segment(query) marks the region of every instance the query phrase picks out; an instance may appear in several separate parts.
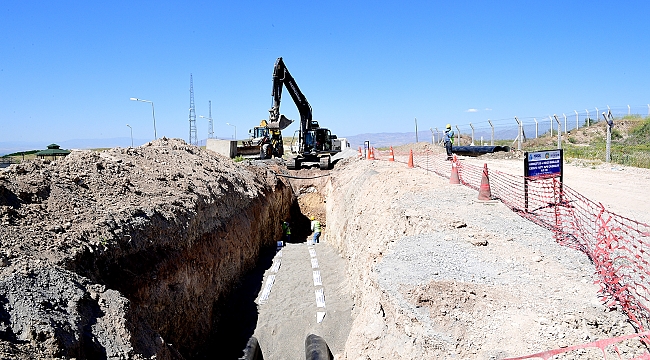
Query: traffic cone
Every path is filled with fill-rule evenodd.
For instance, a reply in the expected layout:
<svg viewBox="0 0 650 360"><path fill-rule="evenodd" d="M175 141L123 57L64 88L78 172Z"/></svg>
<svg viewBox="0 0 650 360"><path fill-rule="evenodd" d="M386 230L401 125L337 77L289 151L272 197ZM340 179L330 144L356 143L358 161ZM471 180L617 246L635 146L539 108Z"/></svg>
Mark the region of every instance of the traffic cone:
<svg viewBox="0 0 650 360"><path fill-rule="evenodd" d="M454 158L452 162L451 161L452 169L450 179L450 184L456 185L460 184L459 176L456 159L454 155Z"/></svg>
<svg viewBox="0 0 650 360"><path fill-rule="evenodd" d="M491 200L491 192L488 175L488 171L487 164L484 164L483 174L482 175L481 184L479 189L478 200L484 201L488 201Z"/></svg>
<svg viewBox="0 0 650 360"><path fill-rule="evenodd" d="M391 145L390 147L390 156L388 161L390 162L394 162L395 161L394 156L394 151Z"/></svg>
<svg viewBox="0 0 650 360"><path fill-rule="evenodd" d="M413 158L413 152L411 148L409 156L408 165L409 168L413 168L414 167Z"/></svg>
<svg viewBox="0 0 650 360"><path fill-rule="evenodd" d="M358 150L358 154L359 158L362 158L363 156L362 150L360 146L359 146Z"/></svg>
<svg viewBox="0 0 650 360"><path fill-rule="evenodd" d="M375 160L374 152L374 148L372 146L370 149L370 154L369 152L370 156L369 159L371 160Z"/></svg>

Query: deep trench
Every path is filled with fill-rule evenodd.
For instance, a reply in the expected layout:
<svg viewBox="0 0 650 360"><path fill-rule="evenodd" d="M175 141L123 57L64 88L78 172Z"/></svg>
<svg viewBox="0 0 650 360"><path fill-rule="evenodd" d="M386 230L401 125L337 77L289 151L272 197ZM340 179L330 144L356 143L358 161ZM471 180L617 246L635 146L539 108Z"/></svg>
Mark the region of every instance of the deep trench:
<svg viewBox="0 0 650 360"><path fill-rule="evenodd" d="M117 290L130 301L132 313L124 315L131 320L136 352L151 355L151 350L138 348L138 342L145 343L142 338L151 338L150 334L140 334L149 330L161 335L171 350L166 358L203 359L238 359L255 329L258 318L256 298L261 289L264 272L271 267L277 241L283 238L279 221L288 220L292 225L292 242L301 242L311 233L310 220L301 209L293 186L281 185L235 216L222 223L213 218L217 213L201 217L200 214L210 214L210 207L201 203L195 219L182 218L173 219L153 218L149 227L133 233L133 249L119 249L110 253L84 252L68 268L108 288ZM189 242L185 233L193 224L181 231L178 225L188 221L195 224L201 233ZM153 238L168 239L152 246L144 243Z"/></svg>
<svg viewBox="0 0 650 360"><path fill-rule="evenodd" d="M237 283L219 306L218 312L222 314L218 322L215 326L216 330L191 359L214 359L216 354L225 359L237 359L241 357L248 341L255 331L258 318L257 305L255 301L263 285L264 274L272 265L278 247L271 246L262 250L254 268L244 275ZM310 226L310 219L304 215L297 201L293 201L291 207L290 216L284 220L291 222L291 243L299 243L311 233ZM260 350L264 353L264 349Z"/></svg>

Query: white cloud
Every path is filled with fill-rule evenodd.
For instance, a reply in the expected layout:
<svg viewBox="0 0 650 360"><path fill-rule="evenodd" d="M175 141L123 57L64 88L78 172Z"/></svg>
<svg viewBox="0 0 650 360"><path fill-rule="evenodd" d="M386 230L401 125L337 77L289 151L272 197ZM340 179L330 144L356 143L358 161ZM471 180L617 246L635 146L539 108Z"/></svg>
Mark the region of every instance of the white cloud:
<svg viewBox="0 0 650 360"><path fill-rule="evenodd" d="M466 111L466 112L470 112L471 113L480 111L477 109L471 108L467 110Z"/></svg>
<svg viewBox="0 0 650 360"><path fill-rule="evenodd" d="M492 109L490 108L486 108L483 110L488 111L492 111Z"/></svg>

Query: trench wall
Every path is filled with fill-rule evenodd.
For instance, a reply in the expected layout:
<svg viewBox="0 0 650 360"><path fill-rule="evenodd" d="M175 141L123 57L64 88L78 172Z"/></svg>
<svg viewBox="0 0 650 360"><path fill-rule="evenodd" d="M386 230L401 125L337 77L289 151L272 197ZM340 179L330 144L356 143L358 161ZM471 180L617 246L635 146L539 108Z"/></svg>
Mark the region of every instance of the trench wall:
<svg viewBox="0 0 650 360"><path fill-rule="evenodd" d="M242 276L255 265L261 248L275 245L275 241L281 237L278 218L288 216L293 196L289 187L279 180L275 185L247 199L243 199L240 193L234 192L228 193L217 201L198 198L194 206L173 218L154 215L148 225L130 232L130 242L125 242L107 251L85 251L67 266L72 270L110 288L120 291L131 303L131 309L138 318L142 319L167 342L173 344L183 355L191 357L215 330L219 319L218 308L223 299Z"/></svg>
<svg viewBox="0 0 650 360"><path fill-rule="evenodd" d="M378 169L369 161L362 161L339 169L325 188L328 227L325 240L334 246L348 263L348 276L354 302L354 321L345 349L345 358L383 358L387 357L399 359L425 358L436 354L423 352L436 347L424 347L421 342L433 342L425 325L415 313L408 310L409 304L400 303L400 297L390 293L380 287L375 267L394 242L404 237L433 231L442 225L432 221L422 209L411 209L400 206L396 199L414 190L415 181L428 181L414 173L411 181L396 188L393 178L400 169Z"/></svg>
<svg viewBox="0 0 650 360"><path fill-rule="evenodd" d="M34 161L0 174L0 315L0 358L6 350L14 358L49 358L61 356L84 358L192 358L218 329L221 305L239 279L254 267L262 248L273 247L281 235L280 220L289 217L294 197L289 183L275 175L276 163L242 164L186 144L181 140L162 138L139 148L113 149L99 153L90 151L76 152L57 162Z"/></svg>

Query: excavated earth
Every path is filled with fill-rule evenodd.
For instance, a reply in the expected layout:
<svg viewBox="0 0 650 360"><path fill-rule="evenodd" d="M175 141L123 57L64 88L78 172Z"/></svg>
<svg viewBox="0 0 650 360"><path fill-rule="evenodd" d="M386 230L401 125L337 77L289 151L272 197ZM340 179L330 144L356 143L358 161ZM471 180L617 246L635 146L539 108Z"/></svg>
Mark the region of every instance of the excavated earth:
<svg viewBox="0 0 650 360"><path fill-rule="evenodd" d="M352 325L345 345L335 347L335 359L501 359L633 333L634 329L619 310L601 305L592 263L580 252L556 244L551 233L523 219L499 203L476 203L476 192L419 169L407 169L405 164L347 158L337 162L332 171L306 170L287 172L280 161L237 162L177 141L163 138L138 148L75 152L56 163L40 160L8 167L0 176L0 359L68 358L177 359L220 358L219 345L229 342L227 317L255 324L259 309L253 301L262 288L261 274L238 314L227 314L226 302L241 302L231 293L236 292L242 278L271 267L269 255L282 235L279 221L289 219L295 227L291 238L307 239L309 216L318 217L325 226L319 253L336 252L345 261L346 285L339 290L352 299ZM623 358L631 358L647 351L638 341L626 341L616 348ZM584 349L559 358L603 359L598 349ZM229 345L242 350L248 335L263 332L250 328ZM340 294L327 292L328 302ZM260 344L281 340L260 339Z"/></svg>
<svg viewBox="0 0 650 360"><path fill-rule="evenodd" d="M352 315L354 322L343 353L337 354L340 359L499 359L533 354L632 333L636 331L619 309L604 306L600 299L594 266L584 254L556 243L552 233L520 217L499 202L478 203L476 191L462 186L450 185L448 180L418 168L408 169L405 164L382 161L355 161L336 168L325 188L327 203L327 244L335 247L348 264L348 277L354 303ZM606 348L608 358L631 359L648 351L637 339ZM603 359L603 353L594 347L572 351L552 359Z"/></svg>
<svg viewBox="0 0 650 360"><path fill-rule="evenodd" d="M187 144L180 140L162 138L138 148L114 149L101 152L75 151L64 159L53 161L38 160L11 166L0 174L0 358L145 358L170 359L191 358L201 351L218 327L221 305L239 279L256 264L261 249L275 246L275 241L281 237L279 217L288 217L294 197L287 181L276 176L278 164L272 161L256 164L235 163L231 160Z"/></svg>

